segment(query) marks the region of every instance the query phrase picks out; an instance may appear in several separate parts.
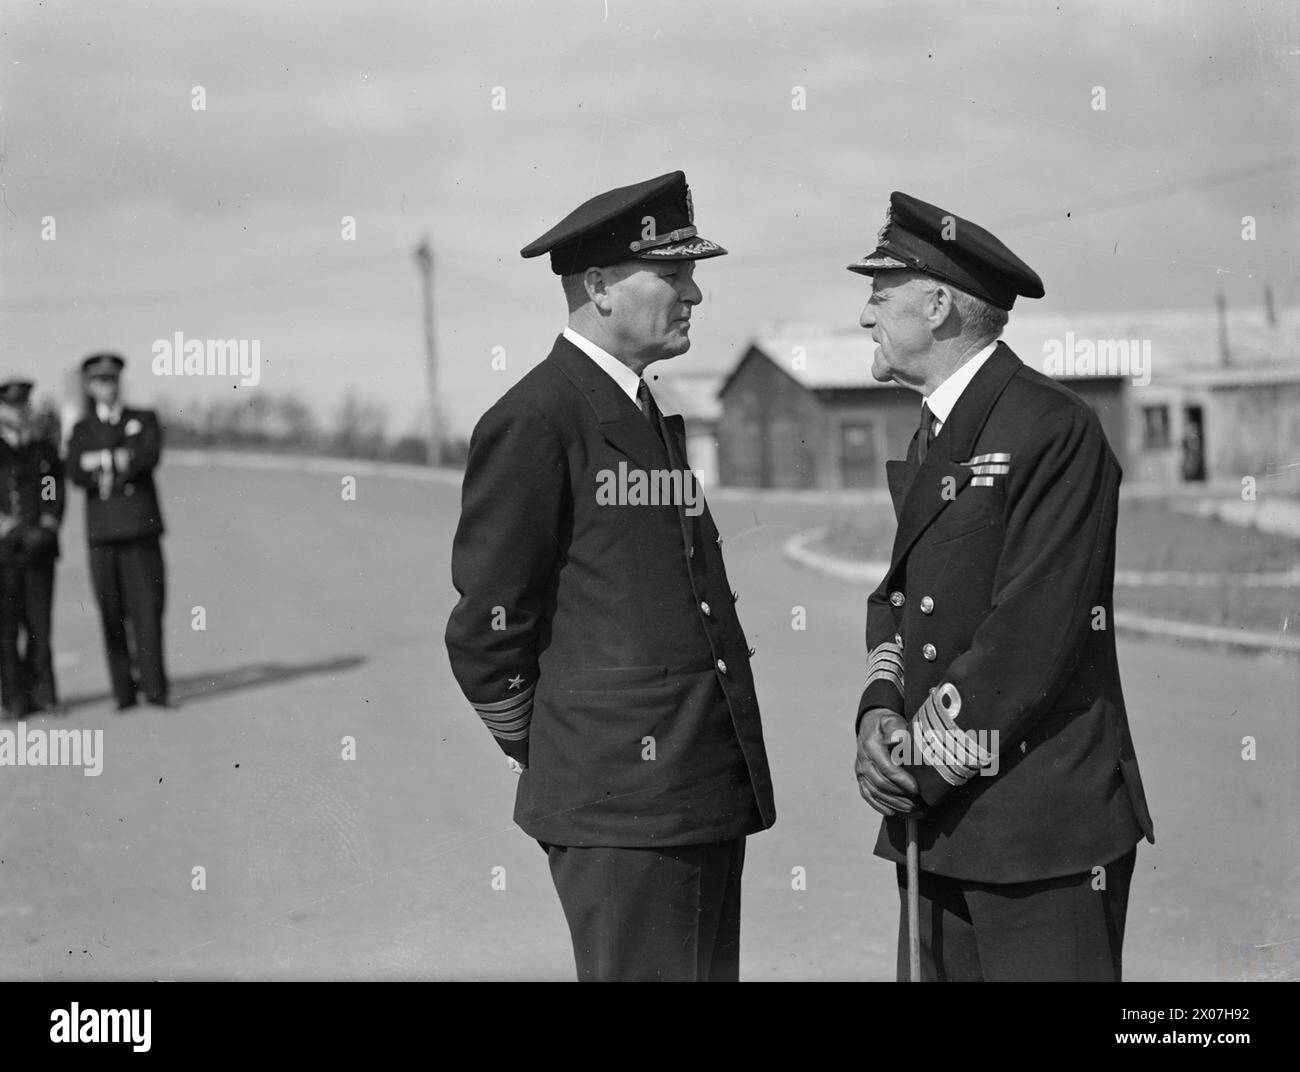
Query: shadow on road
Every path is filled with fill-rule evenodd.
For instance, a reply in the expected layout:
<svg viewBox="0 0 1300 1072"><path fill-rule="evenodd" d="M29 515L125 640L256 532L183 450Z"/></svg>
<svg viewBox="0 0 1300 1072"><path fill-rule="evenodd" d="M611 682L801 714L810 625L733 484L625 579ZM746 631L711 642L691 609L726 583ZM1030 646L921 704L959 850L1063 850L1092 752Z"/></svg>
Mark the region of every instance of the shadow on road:
<svg viewBox="0 0 1300 1072"><path fill-rule="evenodd" d="M247 689L285 682L308 676L349 672L363 664L367 660L361 655L347 655L319 661L294 664L288 663L257 663L222 671L200 673L171 679L172 697L177 703L187 705ZM68 711L81 707L113 700L111 691L106 690L96 693L79 695L66 699L64 705Z"/></svg>

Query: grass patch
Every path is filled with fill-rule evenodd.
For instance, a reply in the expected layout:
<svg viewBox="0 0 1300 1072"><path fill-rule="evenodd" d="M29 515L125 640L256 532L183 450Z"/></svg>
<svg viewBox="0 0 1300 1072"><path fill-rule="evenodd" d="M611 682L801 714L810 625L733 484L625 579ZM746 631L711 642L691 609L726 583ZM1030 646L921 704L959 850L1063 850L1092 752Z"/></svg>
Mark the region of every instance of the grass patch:
<svg viewBox="0 0 1300 1072"><path fill-rule="evenodd" d="M1121 501L1117 532L1117 570L1150 571L1178 570L1225 574L1288 571L1300 563L1300 545L1294 538L1262 532L1213 519L1182 514L1157 501ZM1116 587L1115 609L1154 617L1263 631L1296 633L1300 622L1300 588L1245 588L1228 583L1209 587L1160 586ZM890 506L872 506L835 522L816 549L855 561L888 561L897 524Z"/></svg>

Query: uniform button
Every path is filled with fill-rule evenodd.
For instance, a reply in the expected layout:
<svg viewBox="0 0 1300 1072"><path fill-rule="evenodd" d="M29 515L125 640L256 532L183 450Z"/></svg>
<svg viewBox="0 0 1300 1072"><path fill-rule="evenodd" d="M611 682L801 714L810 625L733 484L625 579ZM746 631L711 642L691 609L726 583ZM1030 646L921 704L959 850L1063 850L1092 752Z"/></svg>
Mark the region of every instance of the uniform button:
<svg viewBox="0 0 1300 1072"><path fill-rule="evenodd" d="M704 615L711 616L711 609L709 603L703 600L700 604L700 608Z"/></svg>
<svg viewBox="0 0 1300 1072"><path fill-rule="evenodd" d="M756 654L756 648L752 647L748 647L748 653L751 658Z"/></svg>
<svg viewBox="0 0 1300 1072"><path fill-rule="evenodd" d="M895 591L890 594L889 601L896 608L904 606L905 600L905 595L900 591Z"/></svg>
<svg viewBox="0 0 1300 1072"><path fill-rule="evenodd" d="M733 590L732 592L733 604L738 603L739 596L737 591Z"/></svg>
<svg viewBox="0 0 1300 1072"><path fill-rule="evenodd" d="M723 538L720 534L717 536L716 543L720 547L723 543Z"/></svg>
<svg viewBox="0 0 1300 1072"><path fill-rule="evenodd" d="M727 665L723 659L717 659L716 666L719 672L725 675L728 672Z"/></svg>
<svg viewBox="0 0 1300 1072"><path fill-rule="evenodd" d="M124 495L128 496L133 496L135 492L134 486L130 484L126 484L124 487Z"/></svg>
<svg viewBox="0 0 1300 1072"><path fill-rule="evenodd" d="M903 644L903 639L901 634L896 633L894 637L894 643L901 647Z"/></svg>
<svg viewBox="0 0 1300 1072"><path fill-rule="evenodd" d="M932 613L934 606L933 598L927 595L922 597L919 604L921 612L924 614L928 614Z"/></svg>
<svg viewBox="0 0 1300 1072"><path fill-rule="evenodd" d="M922 656L928 661L934 661L937 656L937 651L934 645L927 643L922 647Z"/></svg>
<svg viewBox="0 0 1300 1072"><path fill-rule="evenodd" d="M1019 751L1023 754L1027 753L1027 741L1022 741L1019 746Z"/></svg>

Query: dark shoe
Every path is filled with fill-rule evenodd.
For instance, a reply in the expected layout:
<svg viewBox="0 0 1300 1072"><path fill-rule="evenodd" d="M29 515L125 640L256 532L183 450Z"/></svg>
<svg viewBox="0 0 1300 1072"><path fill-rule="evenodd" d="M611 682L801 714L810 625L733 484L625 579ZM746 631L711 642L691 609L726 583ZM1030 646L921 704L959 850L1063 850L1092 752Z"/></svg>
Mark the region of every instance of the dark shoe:
<svg viewBox="0 0 1300 1072"><path fill-rule="evenodd" d="M128 701L119 701L116 705L116 709L118 712L122 712L138 706L138 699L133 698Z"/></svg>
<svg viewBox="0 0 1300 1072"><path fill-rule="evenodd" d="M60 717L68 714L67 709L64 705L57 703L39 704L34 704L28 709L32 713L47 715L54 717Z"/></svg>
<svg viewBox="0 0 1300 1072"><path fill-rule="evenodd" d="M164 709L176 709L180 705L175 701L164 697L162 698L155 698L147 699L147 703L151 706Z"/></svg>

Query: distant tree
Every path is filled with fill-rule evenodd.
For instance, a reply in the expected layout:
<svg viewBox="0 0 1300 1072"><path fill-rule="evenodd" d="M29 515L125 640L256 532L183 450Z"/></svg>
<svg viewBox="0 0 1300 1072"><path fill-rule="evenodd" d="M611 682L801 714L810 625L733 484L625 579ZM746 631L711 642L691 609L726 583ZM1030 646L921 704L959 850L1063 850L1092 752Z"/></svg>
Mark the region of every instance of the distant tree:
<svg viewBox="0 0 1300 1072"><path fill-rule="evenodd" d="M441 464L454 467L463 467L468 457L469 442L467 438L461 437L452 437L443 439Z"/></svg>
<svg viewBox="0 0 1300 1072"><path fill-rule="evenodd" d="M271 400L266 393L255 391L235 392L233 411L236 438L244 443L263 444L273 438L275 432L272 427L273 409Z"/></svg>
<svg viewBox="0 0 1300 1072"><path fill-rule="evenodd" d="M302 399L295 395L285 395L277 398L275 404L282 429L285 444L293 449L307 450L313 449L318 445L319 433L314 413Z"/></svg>
<svg viewBox="0 0 1300 1072"><path fill-rule="evenodd" d="M383 456L387 442L386 430L387 413L383 406L364 400L353 387L348 387L333 420L331 446L334 452L343 456L372 458Z"/></svg>
<svg viewBox="0 0 1300 1072"><path fill-rule="evenodd" d="M428 463L428 442L426 437L407 434L401 437L393 442L386 455L394 461L423 465Z"/></svg>
<svg viewBox="0 0 1300 1072"><path fill-rule="evenodd" d="M154 403L171 445L198 448L256 448L298 453L326 452L345 457L384 458L415 464L429 464L427 438L418 425L394 440L388 437L388 410L348 387L327 426L321 426L313 409L298 395L263 392L230 392L217 398L193 399L174 407L166 398ZM443 444L443 464L462 464L467 451L467 441L458 438Z"/></svg>

